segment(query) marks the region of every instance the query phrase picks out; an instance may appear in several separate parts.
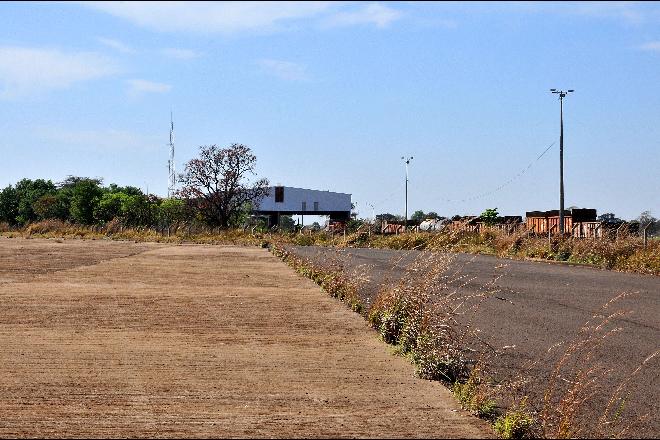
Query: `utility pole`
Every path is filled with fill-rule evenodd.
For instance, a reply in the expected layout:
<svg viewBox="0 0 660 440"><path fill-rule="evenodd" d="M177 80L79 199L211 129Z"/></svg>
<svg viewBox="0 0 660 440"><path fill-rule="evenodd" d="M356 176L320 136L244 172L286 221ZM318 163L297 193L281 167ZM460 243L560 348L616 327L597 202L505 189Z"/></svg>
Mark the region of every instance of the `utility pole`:
<svg viewBox="0 0 660 440"><path fill-rule="evenodd" d="M406 172L405 187L405 219L404 228L408 229L407 228L408 212L408 166L410 162L413 158L412 156L406 159L406 158L402 156L401 159L405 161Z"/></svg>
<svg viewBox="0 0 660 440"><path fill-rule="evenodd" d="M174 196L176 184L176 177L174 155L174 133L173 116L171 111L171 124L169 138L169 143L170 151L168 163L168 188L167 197L169 198Z"/></svg>
<svg viewBox="0 0 660 440"><path fill-rule="evenodd" d="M563 170L563 98L567 96L568 93L575 92L571 89L566 91L555 89L550 89L551 93L559 95L560 105L560 197L559 220L559 232L563 237L564 231L564 193Z"/></svg>

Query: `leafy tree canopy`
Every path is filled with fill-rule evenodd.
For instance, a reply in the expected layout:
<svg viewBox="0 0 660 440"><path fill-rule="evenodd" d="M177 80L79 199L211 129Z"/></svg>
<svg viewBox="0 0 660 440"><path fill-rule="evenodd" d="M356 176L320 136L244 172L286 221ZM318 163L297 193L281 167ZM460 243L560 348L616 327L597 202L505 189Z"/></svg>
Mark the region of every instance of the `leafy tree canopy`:
<svg viewBox="0 0 660 440"><path fill-rule="evenodd" d="M411 220L420 222L424 220L426 216L422 210L416 210L411 216Z"/></svg>
<svg viewBox="0 0 660 440"><path fill-rule="evenodd" d="M497 210L497 208L489 208L484 211L480 216L480 218L485 224L490 225L494 224L496 223L499 216L499 214Z"/></svg>

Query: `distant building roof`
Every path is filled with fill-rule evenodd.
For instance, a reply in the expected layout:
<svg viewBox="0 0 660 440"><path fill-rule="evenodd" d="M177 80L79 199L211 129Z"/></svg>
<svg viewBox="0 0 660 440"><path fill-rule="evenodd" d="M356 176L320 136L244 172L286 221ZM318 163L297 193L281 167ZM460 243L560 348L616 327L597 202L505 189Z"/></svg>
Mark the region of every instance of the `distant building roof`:
<svg viewBox="0 0 660 440"><path fill-rule="evenodd" d="M579 222L596 221L597 213L597 209L588 209L575 208L568 210L564 210L564 216L571 217L575 221ZM526 212L526 218L540 218L559 217L559 210L550 210L548 211L534 211Z"/></svg>

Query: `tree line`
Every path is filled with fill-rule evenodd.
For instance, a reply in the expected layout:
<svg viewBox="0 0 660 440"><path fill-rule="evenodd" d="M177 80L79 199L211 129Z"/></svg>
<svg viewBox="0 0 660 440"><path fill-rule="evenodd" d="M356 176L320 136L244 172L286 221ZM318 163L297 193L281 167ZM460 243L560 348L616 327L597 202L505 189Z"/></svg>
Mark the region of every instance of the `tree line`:
<svg viewBox="0 0 660 440"><path fill-rule="evenodd" d="M144 194L141 189L131 186L122 187L115 184L103 187L101 178L70 176L58 183L43 179L22 179L14 185L9 185L0 191L0 222L6 222L13 226L24 226L30 223L51 219L55 219L82 225L90 225L103 224L116 219L126 226L132 227L143 226L170 226L174 223L184 221L192 215L183 199L163 199L154 195Z"/></svg>
<svg viewBox="0 0 660 440"><path fill-rule="evenodd" d="M0 191L0 222L5 222L13 226L24 226L30 223L51 219L55 219L82 225L102 225L114 220L128 227L149 227L168 228L174 225L196 221L212 227L229 227L241 225L251 213L252 206L268 193L268 179L260 179L250 184L249 176L255 174L256 157L249 148L240 144L234 144L227 148L220 148L215 145L200 147L200 156L185 163L184 172L177 176L182 188L171 198L162 198L152 194L146 194L137 187L112 184L104 187L102 178L70 176L58 183L43 179L22 179L14 185L9 185Z"/></svg>

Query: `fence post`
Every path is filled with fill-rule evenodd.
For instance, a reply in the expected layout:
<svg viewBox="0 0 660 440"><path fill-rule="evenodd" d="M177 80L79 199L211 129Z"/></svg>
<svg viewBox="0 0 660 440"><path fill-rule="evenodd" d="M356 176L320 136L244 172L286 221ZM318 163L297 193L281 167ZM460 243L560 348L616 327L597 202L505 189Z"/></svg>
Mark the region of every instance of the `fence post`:
<svg viewBox="0 0 660 440"><path fill-rule="evenodd" d="M573 224L571 231L571 236L574 237L576 237L575 236L574 232L576 227L579 226L580 228L580 233L579 233L577 238L581 238L583 237L582 230L582 224L581 222L577 222Z"/></svg>
<svg viewBox="0 0 660 440"><path fill-rule="evenodd" d="M554 230L557 226L558 228L558 224L551 226L548 231L548 238L549 246L551 246L551 234L552 230Z"/></svg>
<svg viewBox="0 0 660 440"><path fill-rule="evenodd" d="M643 232L643 244L645 249L647 247L648 239L648 235L647 231L649 227L654 223L652 222L650 222L644 227Z"/></svg>
<svg viewBox="0 0 660 440"><path fill-rule="evenodd" d="M615 240L618 240L619 236L619 232L621 228L625 225L627 224L625 222L623 223L616 229Z"/></svg>

